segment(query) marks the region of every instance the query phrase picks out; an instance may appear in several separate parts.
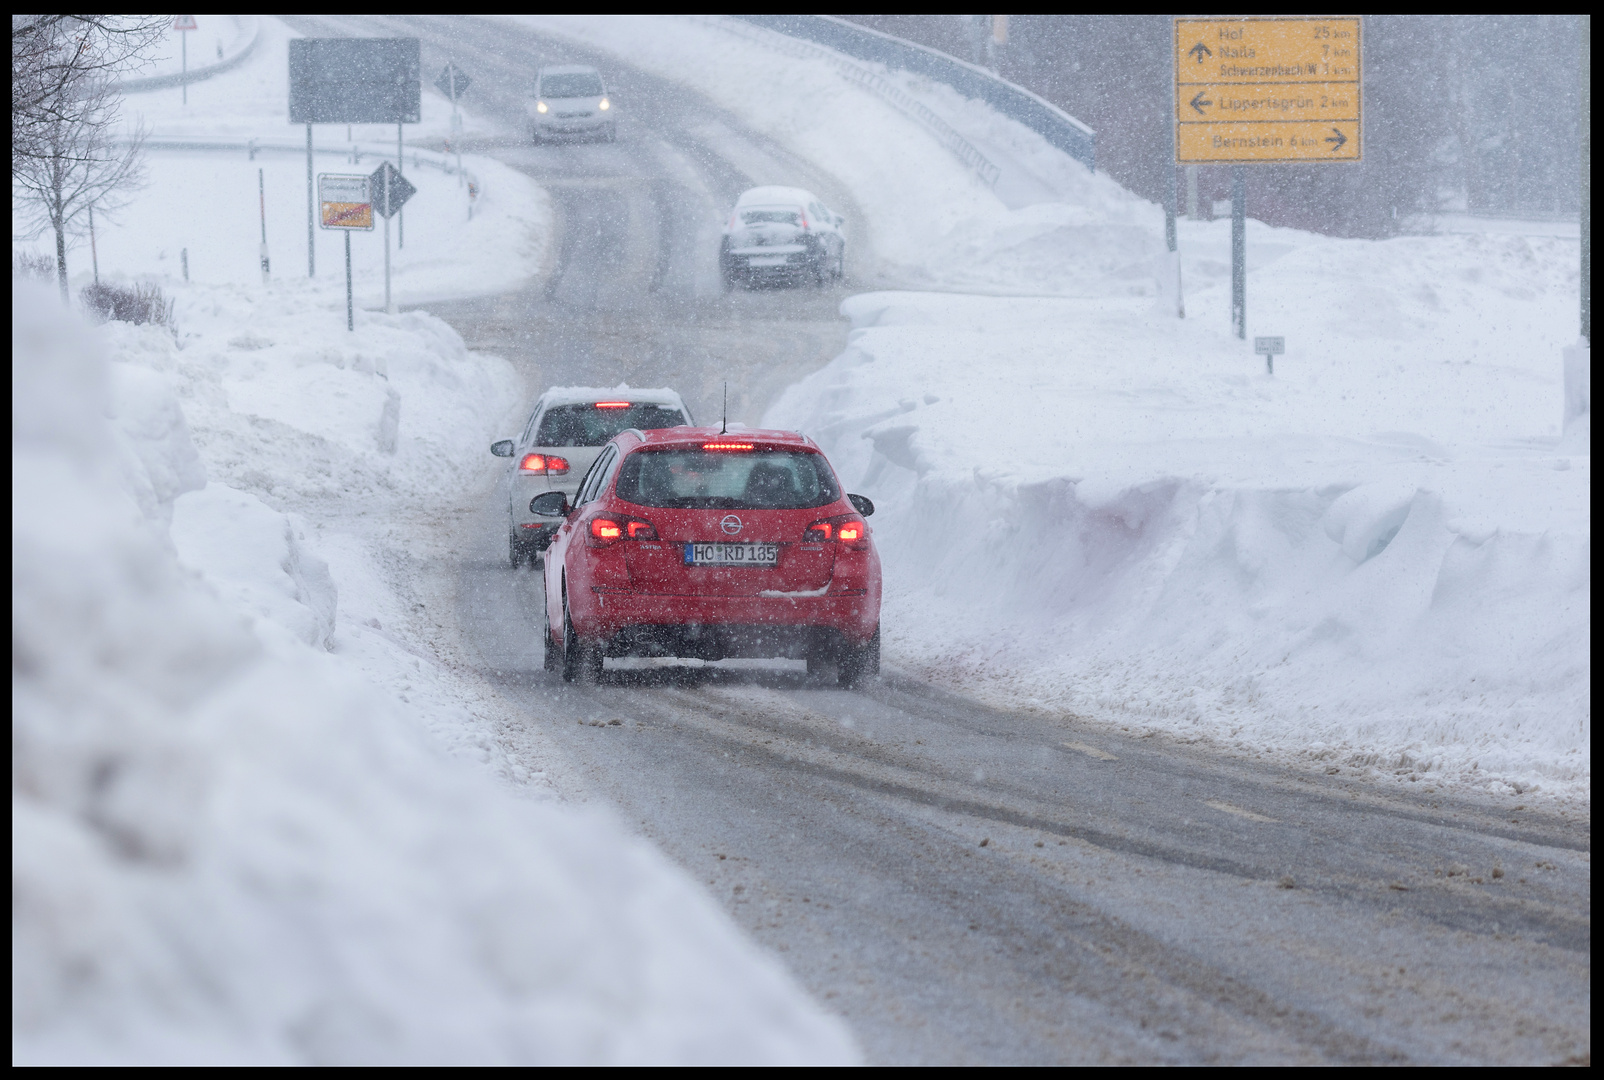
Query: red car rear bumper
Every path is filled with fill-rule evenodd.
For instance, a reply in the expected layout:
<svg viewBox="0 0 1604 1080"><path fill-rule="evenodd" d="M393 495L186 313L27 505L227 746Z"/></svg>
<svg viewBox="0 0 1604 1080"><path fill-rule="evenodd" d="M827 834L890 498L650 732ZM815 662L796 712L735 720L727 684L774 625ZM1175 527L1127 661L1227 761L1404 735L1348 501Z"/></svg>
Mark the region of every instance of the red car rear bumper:
<svg viewBox="0 0 1604 1080"><path fill-rule="evenodd" d="M631 628L654 626L804 627L834 629L855 646L868 642L879 624L880 598L878 589L817 595L747 596L708 596L658 595L593 587L584 598L570 596L571 612L579 635L605 641Z"/></svg>

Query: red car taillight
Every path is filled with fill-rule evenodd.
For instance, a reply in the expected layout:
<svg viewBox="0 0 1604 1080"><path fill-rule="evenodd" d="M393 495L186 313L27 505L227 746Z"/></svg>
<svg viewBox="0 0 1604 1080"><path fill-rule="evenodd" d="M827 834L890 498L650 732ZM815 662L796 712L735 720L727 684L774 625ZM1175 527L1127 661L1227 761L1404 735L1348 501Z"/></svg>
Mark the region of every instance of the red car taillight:
<svg viewBox="0 0 1604 1080"><path fill-rule="evenodd" d="M623 539L636 540L659 540L654 524L648 521L620 515L600 515L591 519L589 529L591 546L606 546Z"/></svg>
<svg viewBox="0 0 1604 1080"><path fill-rule="evenodd" d="M853 549L861 549L867 542L867 528L863 518L855 513L828 518L809 525L804 534L804 542L838 541Z"/></svg>
<svg viewBox="0 0 1604 1080"><path fill-rule="evenodd" d="M536 453L532 453L524 456L519 465L519 471L527 473L559 475L568 473L570 466L566 458L554 455L544 455Z"/></svg>

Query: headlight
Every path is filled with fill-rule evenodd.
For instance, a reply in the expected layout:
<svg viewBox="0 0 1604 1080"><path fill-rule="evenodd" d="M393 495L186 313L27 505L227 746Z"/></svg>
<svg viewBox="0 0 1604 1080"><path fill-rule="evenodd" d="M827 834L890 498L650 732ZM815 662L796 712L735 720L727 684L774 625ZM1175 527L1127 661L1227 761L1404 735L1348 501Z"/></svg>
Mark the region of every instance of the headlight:
<svg viewBox="0 0 1604 1080"><path fill-rule="evenodd" d="M549 110L547 104L543 101L538 101L536 106L538 113L545 113Z"/></svg>
<svg viewBox="0 0 1604 1080"><path fill-rule="evenodd" d="M599 108L602 110L608 110L610 107L610 103L608 99L604 98L599 102Z"/></svg>

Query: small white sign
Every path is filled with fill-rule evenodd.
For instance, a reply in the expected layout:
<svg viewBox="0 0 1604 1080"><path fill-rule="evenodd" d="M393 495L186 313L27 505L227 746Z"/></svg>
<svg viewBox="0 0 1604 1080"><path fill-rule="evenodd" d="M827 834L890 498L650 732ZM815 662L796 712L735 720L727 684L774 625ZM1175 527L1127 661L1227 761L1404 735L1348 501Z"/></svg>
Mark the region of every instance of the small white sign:
<svg viewBox="0 0 1604 1080"><path fill-rule="evenodd" d="M1254 341L1254 350L1256 354L1268 356L1281 355L1285 353L1285 340L1283 336L1255 336Z"/></svg>

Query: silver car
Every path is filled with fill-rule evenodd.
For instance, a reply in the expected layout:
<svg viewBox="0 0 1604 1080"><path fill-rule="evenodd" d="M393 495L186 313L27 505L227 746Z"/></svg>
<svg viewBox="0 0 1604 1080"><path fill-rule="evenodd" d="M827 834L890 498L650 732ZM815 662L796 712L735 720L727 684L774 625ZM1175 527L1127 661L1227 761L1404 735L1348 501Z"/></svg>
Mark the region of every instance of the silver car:
<svg viewBox="0 0 1604 1080"><path fill-rule="evenodd" d="M527 106L531 137L536 142L567 135L590 135L610 142L616 140L616 107L599 72L593 67L574 65L542 67L537 75L534 93Z"/></svg>
<svg viewBox="0 0 1604 1080"><path fill-rule="evenodd" d="M845 245L844 218L828 209L817 197L805 189L766 185L741 194L723 231L719 256L721 273L726 287L768 280L815 283L821 286L843 278Z"/></svg>
<svg viewBox="0 0 1604 1080"><path fill-rule="evenodd" d="M493 443L491 454L513 459L509 484L509 558L513 568L528 562L537 568L560 523L531 513L529 505L533 497L548 491L563 491L572 502L582 479L609 439L628 429L651 430L692 424L691 414L678 394L669 388L652 390L576 388L552 388L539 398L520 437Z"/></svg>

